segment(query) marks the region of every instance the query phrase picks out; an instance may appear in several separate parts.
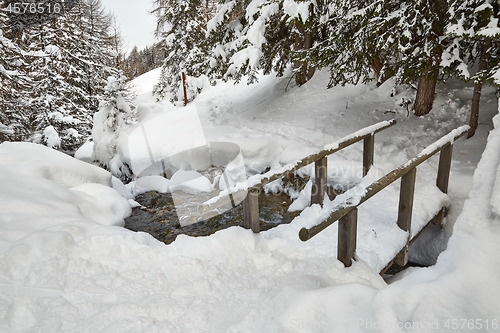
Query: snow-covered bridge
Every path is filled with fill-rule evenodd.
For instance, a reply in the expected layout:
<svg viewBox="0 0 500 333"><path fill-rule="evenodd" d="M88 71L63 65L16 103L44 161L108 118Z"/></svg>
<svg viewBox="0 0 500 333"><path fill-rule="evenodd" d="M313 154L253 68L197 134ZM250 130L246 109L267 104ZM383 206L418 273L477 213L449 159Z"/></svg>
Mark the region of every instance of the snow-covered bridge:
<svg viewBox="0 0 500 333"><path fill-rule="evenodd" d="M208 217L218 214L220 210L243 201L244 227L253 230L256 234L260 232L258 195L264 186L313 163L315 175L311 190L311 204L318 206L305 208L303 215L308 217L308 222L303 225L299 234L301 241L307 241L332 224L339 221L337 243L337 258L347 267L351 266L351 262L355 257L357 243L364 243L363 238L357 238L358 207L401 177L401 181L398 210L397 226L405 233L401 233L387 244L390 256L385 255L377 260L377 269L382 275L393 263L402 266L407 264L409 247L430 223L441 225L450 204L447 195L452 156L453 143L467 132L468 126L459 127L426 148L418 155L382 177L376 179L368 173L373 165L375 134L395 125L395 120L378 123L364 128L324 147L322 151L276 169L250 177L246 182L237 184L222 191L215 197L200 205L197 212L202 216ZM363 140L363 180L356 186L337 196L334 194L329 196L328 177L327 157L332 154ZM440 156L436 183L436 187L427 186L425 194L432 204L419 204L419 210L413 219L414 196L417 166L439 152ZM309 213L310 209L315 211L313 219Z"/></svg>

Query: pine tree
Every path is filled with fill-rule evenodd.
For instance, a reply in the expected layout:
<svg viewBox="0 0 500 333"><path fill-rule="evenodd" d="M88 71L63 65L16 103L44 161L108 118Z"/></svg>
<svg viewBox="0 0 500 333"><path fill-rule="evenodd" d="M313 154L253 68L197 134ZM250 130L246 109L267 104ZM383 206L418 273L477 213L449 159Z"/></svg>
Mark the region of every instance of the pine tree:
<svg viewBox="0 0 500 333"><path fill-rule="evenodd" d="M94 116L92 135L94 144L92 160L109 170L123 181L130 181L132 176L131 168L123 160L116 147L116 142L122 129L126 126L132 124L136 119L133 111L134 107L127 99L128 93L128 89L125 84L125 77L122 76L118 78L109 77L105 90L105 98L100 105L100 109Z"/></svg>
<svg viewBox="0 0 500 333"><path fill-rule="evenodd" d="M209 62L209 69L211 76L239 81L244 76L248 77L248 83L256 82L256 72L262 68L267 75L274 69L278 75L283 75L284 71L292 62L292 52L295 39L291 34L291 24L287 24L287 19L294 20L291 16L284 17L283 1L271 0L263 2L240 0L231 0L223 3L217 8L217 12L208 23L209 41L212 47Z"/></svg>
<svg viewBox="0 0 500 333"><path fill-rule="evenodd" d="M312 48L315 43L319 43L323 41L323 37L320 28L320 21L321 15L325 8L326 3L322 1L298 1L291 0L283 2L283 9L285 16L281 23L289 28L289 36L290 40L281 40L285 46L293 40L293 46L291 54L296 84L300 86L304 84L311 79L315 71L315 67L308 51Z"/></svg>
<svg viewBox="0 0 500 333"><path fill-rule="evenodd" d="M204 40L206 32L205 26L207 21L206 8L206 3L200 0L153 0L154 8L152 12L157 16L157 25L156 34L158 38L162 38L164 42L164 51L167 55L163 62L162 71L159 83L155 86L154 91L159 100L169 96L172 101L178 100L181 77L183 71L188 77L197 77L204 74L206 51L204 47ZM196 94L198 90L196 86L192 93Z"/></svg>
<svg viewBox="0 0 500 333"><path fill-rule="evenodd" d="M450 41L445 53L444 60L450 69L454 71L458 76L468 81L471 80L474 84L474 89L471 108L469 138L474 135L478 125L480 99L483 83L488 82L500 87L500 26L498 20L500 13L500 0L465 0L463 1L455 1L451 6L451 10L454 14L450 23L447 27L447 33ZM476 73L472 76L467 66L471 63L479 65Z"/></svg>
<svg viewBox="0 0 500 333"><path fill-rule="evenodd" d="M418 81L417 92L414 104L414 115L421 116L427 114L432 108L436 85L439 79L444 37L444 29L449 19L448 5L446 0L438 0L432 1L422 0L406 1L402 2L389 0L384 2L379 13L380 19L373 21L373 29L380 33L380 39L384 44L375 46L385 50L387 54L396 54L396 59L389 62L388 66L397 75L397 79L403 83L410 83Z"/></svg>
<svg viewBox="0 0 500 333"><path fill-rule="evenodd" d="M37 142L68 152L74 151L91 132L93 114L97 111L100 101L103 97L105 79L109 74L118 73L117 69L113 67L116 62L116 53L113 47L109 16L103 10L100 0L83 0L76 4L72 1L73 9L51 20L25 25L18 29L2 24L7 29L2 31L2 55L0 64L7 69L1 76L2 107L0 122L9 124L15 134L9 134L8 139ZM7 22L3 11L0 15L2 22Z"/></svg>
<svg viewBox="0 0 500 333"><path fill-rule="evenodd" d="M392 70L388 67L387 59L384 55L384 46L380 37L379 29L371 25L373 20L377 17L382 7L382 3L362 0L351 1L343 0L335 0L322 3L317 1L319 19L315 18L320 41L304 54L313 62L316 67L321 68L329 67L331 72L329 86L364 83L373 79L373 72L379 84L383 83L387 78L393 75Z"/></svg>
<svg viewBox="0 0 500 333"><path fill-rule="evenodd" d="M421 116L427 114L432 108L436 85L439 79L441 60L443 49L444 29L449 19L448 14L448 5L446 0L440 0L430 1L424 0L402 1L386 0L373 11L376 16L368 25L368 36L377 36L376 43L373 47L377 50L381 50L383 54L392 55L385 63L386 72L395 73L398 81L402 83L411 83L418 81L417 93L414 104L414 115Z"/></svg>
<svg viewBox="0 0 500 333"><path fill-rule="evenodd" d="M10 140L16 140L16 129L20 128L20 123L22 118L17 112L23 90L27 89L29 82L23 70L24 61L22 49L10 38L8 29L9 19L4 11L0 11L0 142Z"/></svg>
<svg viewBox="0 0 500 333"><path fill-rule="evenodd" d="M115 17L113 15L111 19L110 32L110 37L109 35L110 43L114 56L114 61L112 65L115 68L122 69L125 56L124 52L124 48L125 42L122 36L121 37L121 32L118 24Z"/></svg>
<svg viewBox="0 0 500 333"><path fill-rule="evenodd" d="M140 61L140 55L137 46L134 46L130 52L125 62L125 70L124 70L128 78L134 78L144 73L144 69Z"/></svg>
<svg viewBox="0 0 500 333"><path fill-rule="evenodd" d="M51 147L70 152L82 143L89 130L88 111L75 103L82 92L70 84L68 79L71 75L71 68L68 57L64 50L68 40L64 38L64 31L61 19L48 24L31 27L23 33L23 38L30 43L25 46L28 55L26 59L26 70L32 83L28 98L29 103L22 112L26 115L23 128L24 140L45 144Z"/></svg>
<svg viewBox="0 0 500 333"><path fill-rule="evenodd" d="M333 5L335 1L283 0L251 1L234 0L223 3L219 6L216 14L208 24L210 41L213 46L211 61L212 72L217 76L239 80L244 76L248 76L248 82L254 82L256 71L263 70L263 74L269 74L274 71L278 76L282 76L287 68L292 67L296 84L300 86L313 77L316 68L322 66L319 60L327 45L328 33L325 21L325 15Z"/></svg>
<svg viewBox="0 0 500 333"><path fill-rule="evenodd" d="M315 46L311 52L320 67L329 65L331 69L331 85L338 84L365 82L369 80L373 69L379 84L394 74L398 83L408 83L419 82L414 107L415 114L420 116L428 113L432 107L436 84L440 78L441 60L445 39L444 29L450 18L447 0L417 0L407 1L385 0L372 2L360 0L355 1L335 0L328 4L320 21L325 23L326 41Z"/></svg>
<svg viewBox="0 0 500 333"><path fill-rule="evenodd" d="M105 10L101 0L81 0L75 8L67 14L67 19L72 21L73 34L79 38L69 51L73 67L78 71L77 81L71 83L85 91L84 101L79 102L93 113L98 110L100 99L104 93L103 89L109 76L119 76L119 71L114 66L116 59L115 48L113 44L112 18Z"/></svg>

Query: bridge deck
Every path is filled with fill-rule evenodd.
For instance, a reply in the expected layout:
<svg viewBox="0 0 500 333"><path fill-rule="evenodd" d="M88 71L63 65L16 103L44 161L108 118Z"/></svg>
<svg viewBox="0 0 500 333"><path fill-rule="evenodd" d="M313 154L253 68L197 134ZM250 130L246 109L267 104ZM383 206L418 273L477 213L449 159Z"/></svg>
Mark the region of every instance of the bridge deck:
<svg viewBox="0 0 500 333"><path fill-rule="evenodd" d="M358 215L356 258L360 259L373 269L381 272L394 258L406 244L408 237L408 233L400 229L397 224L399 193L399 184L397 181L369 200L359 206ZM449 197L443 193L432 182L427 184L418 183L415 193L411 231L411 238L415 237L442 208L449 206ZM309 227L319 223L327 217L331 209L344 201L348 197L346 193L338 196L334 201L327 201L322 209L318 204L308 207L296 218L290 223L297 232L304 227ZM338 238L338 223L335 223L304 243L306 252L308 246L325 246L325 251L336 255Z"/></svg>

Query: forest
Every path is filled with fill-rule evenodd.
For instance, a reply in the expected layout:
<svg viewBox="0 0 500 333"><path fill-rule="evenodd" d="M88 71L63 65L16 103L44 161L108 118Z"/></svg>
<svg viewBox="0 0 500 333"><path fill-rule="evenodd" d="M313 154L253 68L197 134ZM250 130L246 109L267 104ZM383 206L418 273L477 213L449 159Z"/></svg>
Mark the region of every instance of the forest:
<svg viewBox="0 0 500 333"><path fill-rule="evenodd" d="M287 68L293 67L295 85L300 86L312 78L316 70L327 68L330 73L329 86L363 83L374 80L380 85L389 78L395 78L396 84L409 84L417 90L415 99L408 102L416 116L423 116L431 111L437 84L453 77L467 82L474 86L471 111L469 137L473 135L477 125L482 84L500 85L499 37L500 31L498 22L500 1L494 0L381 1L345 0L312 1L284 0L230 0L226 1L178 0L152 0L152 12L157 21L156 34L160 42L144 50L133 48L126 57L117 22L99 0L80 0L66 13L41 24L15 26L7 8L12 1L3 1L0 24L0 141L26 141L40 143L70 153L77 149L91 134L93 117L101 105L114 99L105 88L110 75L120 80L125 95L134 95L124 82L157 67L162 67L160 78L154 90L158 100L168 99L175 101L180 99L181 72L187 74L187 89L191 101L201 89L200 80L226 80L256 82L258 73L281 76Z"/></svg>

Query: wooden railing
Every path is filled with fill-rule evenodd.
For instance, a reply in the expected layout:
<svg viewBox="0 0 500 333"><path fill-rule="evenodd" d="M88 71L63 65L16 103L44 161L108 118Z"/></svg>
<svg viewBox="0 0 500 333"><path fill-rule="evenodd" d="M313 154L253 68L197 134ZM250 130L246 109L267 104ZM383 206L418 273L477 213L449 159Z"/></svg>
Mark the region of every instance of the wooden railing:
<svg viewBox="0 0 500 333"><path fill-rule="evenodd" d="M364 139L363 146L363 175L366 175L373 164L374 156L374 138L375 134L396 124L395 120L384 121L362 129L335 142L335 143L328 145L321 151L315 154L310 155L296 162L288 164L280 168L273 170L261 175L256 175L249 178L245 184L239 184L227 190L221 192L218 197L213 198L202 204L198 208L198 213L203 216L210 216L210 213L221 207L243 200L244 227L252 230L256 233L260 232L260 226L258 196L261 189L264 185L281 178L302 168L310 164L315 163L315 180L313 184L311 199L311 204L323 204L325 192L327 191L327 157L332 154Z"/></svg>
<svg viewBox="0 0 500 333"><path fill-rule="evenodd" d="M392 183L401 177L401 183L397 223L400 228L408 233L408 239L404 247L396 256L381 272L382 273L393 263L403 266L408 262L408 248L411 242L418 237L420 233L411 239L411 225L416 173L416 167L440 151L439 164L436 185L443 193L447 193L452 156L453 143L468 131L469 126L463 126L454 130L425 149L418 155L404 164L390 172L367 187L366 192L355 200L355 204L349 199L333 209L329 217L324 221L310 228L302 228L299 233L299 238L303 241L307 241L332 224L339 220L337 257L346 267L350 266L354 258L356 247L357 221L357 211L359 206ZM438 213L424 228L430 223L441 224L446 213L444 206Z"/></svg>

